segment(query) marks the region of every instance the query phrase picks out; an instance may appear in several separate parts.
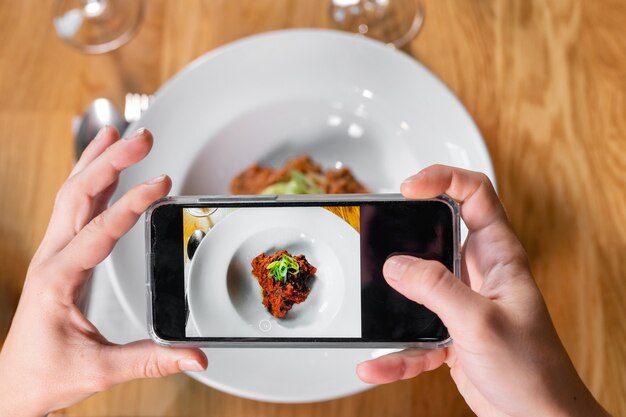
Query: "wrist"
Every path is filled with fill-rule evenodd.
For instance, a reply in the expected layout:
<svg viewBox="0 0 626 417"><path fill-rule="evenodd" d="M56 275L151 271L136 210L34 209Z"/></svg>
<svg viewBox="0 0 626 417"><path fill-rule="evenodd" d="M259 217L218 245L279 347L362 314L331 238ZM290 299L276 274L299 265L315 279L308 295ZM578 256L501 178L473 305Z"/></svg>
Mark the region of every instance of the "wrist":
<svg viewBox="0 0 626 417"><path fill-rule="evenodd" d="M594 397L575 372L576 384L572 384L562 385L561 395L555 396L547 411L549 411L543 415L559 417L612 417L600 404Z"/></svg>
<svg viewBox="0 0 626 417"><path fill-rule="evenodd" d="M566 352L563 345L559 342L554 344L555 350L546 356L551 360L546 361L548 365L543 371L543 379L547 384L543 385L542 391L547 395L546 402L548 406L546 410L550 412L541 415L561 417L612 417L598 402L582 380L569 356Z"/></svg>
<svg viewBox="0 0 626 417"><path fill-rule="evenodd" d="M16 386L15 382L8 376L11 374L2 363L2 356L0 353L0 416L5 417L39 417L47 415L43 408L38 407L39 401L30 394L31 390L24 392Z"/></svg>
<svg viewBox="0 0 626 417"><path fill-rule="evenodd" d="M43 411L38 411L33 407L26 406L9 398L5 398L2 396L0 396L0 416L5 417L38 417L47 416L48 413Z"/></svg>
<svg viewBox="0 0 626 417"><path fill-rule="evenodd" d="M570 407L562 408L553 414L556 417L601 417L612 417L596 400L592 398L592 400L583 404L582 402L578 402L578 403Z"/></svg>
<svg viewBox="0 0 626 417"><path fill-rule="evenodd" d="M16 399L20 397L9 395L5 395L6 392L0 383L0 416L5 417L39 417L46 416L48 412L42 411L38 411L37 407L33 406L33 404L27 404L22 401Z"/></svg>

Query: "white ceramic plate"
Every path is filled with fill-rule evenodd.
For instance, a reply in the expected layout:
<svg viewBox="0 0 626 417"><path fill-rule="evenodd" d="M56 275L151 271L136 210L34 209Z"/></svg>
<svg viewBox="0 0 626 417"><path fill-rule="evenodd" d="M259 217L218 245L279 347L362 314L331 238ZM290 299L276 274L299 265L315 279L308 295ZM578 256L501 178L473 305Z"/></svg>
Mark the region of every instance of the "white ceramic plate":
<svg viewBox="0 0 626 417"><path fill-rule="evenodd" d="M216 224L202 241L195 254L190 269L188 293L191 323L196 329L195 335L206 337L361 337L360 275L359 236L355 229L335 214L318 207L296 208L254 208L237 210ZM309 262L318 269L311 283L311 292L303 303L295 305L283 319L276 319L263 307L260 287L251 271L251 260L261 253L271 254L283 249L294 255L304 254Z"/></svg>
<svg viewBox="0 0 626 417"><path fill-rule="evenodd" d="M377 42L346 33L318 30L292 30L265 34L244 39L213 51L190 64L159 91L153 104L133 128L145 126L155 134L155 144L150 156L122 174L115 200L139 181L167 172L173 180L172 194L226 194L230 178L251 163L257 161L280 163L286 156L309 153L326 168L346 164L373 192L396 191L404 178L433 163L441 163L482 171L494 179L492 166L487 150L475 125L461 104L439 80L412 58ZM367 389L354 373L356 363L381 353L372 350L215 349L206 351L211 365L206 372L191 376L226 392L253 399L278 402L308 402L337 398ZM136 325L145 329L146 308L143 222L139 222L118 244L106 264L116 293ZM277 368L273 364L297 361L298 367Z"/></svg>

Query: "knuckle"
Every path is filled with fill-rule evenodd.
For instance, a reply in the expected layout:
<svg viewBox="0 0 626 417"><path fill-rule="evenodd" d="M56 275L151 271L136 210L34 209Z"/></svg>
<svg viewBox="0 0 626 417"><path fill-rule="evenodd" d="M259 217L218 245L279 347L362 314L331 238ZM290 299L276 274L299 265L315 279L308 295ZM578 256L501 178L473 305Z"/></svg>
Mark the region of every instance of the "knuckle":
<svg viewBox="0 0 626 417"><path fill-rule="evenodd" d="M73 196L81 192L85 187L85 181L83 175L77 174L69 179L66 183L67 189L67 194Z"/></svg>
<svg viewBox="0 0 626 417"><path fill-rule="evenodd" d="M71 201L76 202L76 204L81 206L90 204L92 199L87 192L88 187L81 178L83 177L79 174L70 178L62 185L57 194L55 200L55 206L59 206L66 202Z"/></svg>
<svg viewBox="0 0 626 417"><path fill-rule="evenodd" d="M63 280L64 272L57 259L52 259L36 265L31 265L27 272L23 290L24 296L34 296L38 300L37 304L41 307L55 304L60 294L62 289L67 287Z"/></svg>
<svg viewBox="0 0 626 417"><path fill-rule="evenodd" d="M409 379L415 377L420 374L424 371L424 365L422 360L405 357L402 358L400 369L401 367L400 379Z"/></svg>
<svg viewBox="0 0 626 417"><path fill-rule="evenodd" d="M153 194L153 190L145 187L141 184L131 189L127 194L128 199L127 202L127 207L129 211L136 215L140 215L145 211L145 207L151 203L154 199Z"/></svg>
<svg viewBox="0 0 626 417"><path fill-rule="evenodd" d="M26 272L25 285L34 282L38 282L42 280L44 275L54 275L54 270L50 266L50 262L48 260L41 262L31 262Z"/></svg>
<svg viewBox="0 0 626 417"><path fill-rule="evenodd" d="M146 359L140 366L138 370L138 376L145 378L157 378L165 376L168 374L162 366L160 360L159 356L157 352L151 352L149 356Z"/></svg>
<svg viewBox="0 0 626 417"><path fill-rule="evenodd" d="M98 233L106 232L107 228L107 222L108 224L107 215L107 211L105 210L90 221L87 227L89 227L90 231Z"/></svg>
<svg viewBox="0 0 626 417"><path fill-rule="evenodd" d="M479 176L481 182L487 185L491 185L492 184L490 179L486 174L482 172L478 172L478 176Z"/></svg>
<svg viewBox="0 0 626 417"><path fill-rule="evenodd" d="M399 357L397 362L396 371L396 379L406 379L411 377L409 368L406 358L400 357Z"/></svg>
<svg viewBox="0 0 626 417"><path fill-rule="evenodd" d="M72 192L74 180L73 176L72 178L68 179L60 188L56 195L55 201L55 205L59 205L62 202L68 199Z"/></svg>
<svg viewBox="0 0 626 417"><path fill-rule="evenodd" d="M434 261L425 261L424 265L421 268L414 264L414 268L421 269L421 273L418 272L421 276L419 280L422 294L428 294L437 291L442 285L446 285L448 281L446 279L449 272L441 263Z"/></svg>
<svg viewBox="0 0 626 417"><path fill-rule="evenodd" d="M57 192L55 197L54 204L56 206L58 206L61 201L63 200L66 190L67 184L66 186L66 183L62 185Z"/></svg>
<svg viewBox="0 0 626 417"><path fill-rule="evenodd" d="M439 283L447 277L450 273L448 269L444 265L439 262L435 261L427 261L426 273L437 283Z"/></svg>
<svg viewBox="0 0 626 417"><path fill-rule="evenodd" d="M482 187L484 187L484 191L489 195L496 196L494 203L496 207L500 205L495 189L491 180L485 173L481 172L478 173Z"/></svg>

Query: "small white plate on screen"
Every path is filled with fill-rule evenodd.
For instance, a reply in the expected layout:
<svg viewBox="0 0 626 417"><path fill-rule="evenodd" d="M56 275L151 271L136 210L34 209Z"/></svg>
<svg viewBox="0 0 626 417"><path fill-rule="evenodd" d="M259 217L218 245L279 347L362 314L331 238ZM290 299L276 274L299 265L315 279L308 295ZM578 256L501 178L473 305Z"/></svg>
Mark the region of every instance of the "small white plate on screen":
<svg viewBox="0 0 626 417"><path fill-rule="evenodd" d="M335 214L319 207L277 208L240 208L218 222L203 239L193 258L190 269L188 296L191 321L199 337L334 337L361 337L360 273L359 236L355 229ZM294 256L304 254L308 262L318 269L311 281L311 292L304 302L294 305L284 318L278 319L271 315L262 304L261 288L251 272L251 260L261 253L270 255L279 250L286 250Z"/></svg>

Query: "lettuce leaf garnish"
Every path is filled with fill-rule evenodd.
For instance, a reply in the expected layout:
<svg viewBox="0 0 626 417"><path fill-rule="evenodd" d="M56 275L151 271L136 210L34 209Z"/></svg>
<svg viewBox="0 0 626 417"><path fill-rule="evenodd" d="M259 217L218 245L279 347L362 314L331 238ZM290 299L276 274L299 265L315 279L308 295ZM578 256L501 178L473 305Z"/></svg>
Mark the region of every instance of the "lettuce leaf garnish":
<svg viewBox="0 0 626 417"><path fill-rule="evenodd" d="M324 190L316 183L315 178L312 174L308 175L296 170L292 170L289 181L284 181L273 184L264 189L261 194L267 195L280 194L323 194Z"/></svg>

